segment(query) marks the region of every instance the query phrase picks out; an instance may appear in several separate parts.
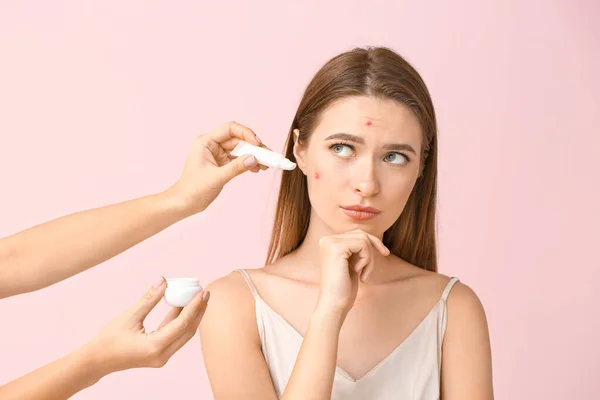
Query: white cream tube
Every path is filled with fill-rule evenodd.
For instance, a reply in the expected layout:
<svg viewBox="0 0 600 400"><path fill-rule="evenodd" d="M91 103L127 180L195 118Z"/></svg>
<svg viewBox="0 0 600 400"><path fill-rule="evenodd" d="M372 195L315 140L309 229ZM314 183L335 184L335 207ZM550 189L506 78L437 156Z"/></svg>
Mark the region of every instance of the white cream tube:
<svg viewBox="0 0 600 400"><path fill-rule="evenodd" d="M253 155L256 159L258 163L268 167L286 170L292 170L296 168L296 164L292 162L281 154L269 150L264 148L253 145L242 140L231 152L230 154L237 157L245 155Z"/></svg>

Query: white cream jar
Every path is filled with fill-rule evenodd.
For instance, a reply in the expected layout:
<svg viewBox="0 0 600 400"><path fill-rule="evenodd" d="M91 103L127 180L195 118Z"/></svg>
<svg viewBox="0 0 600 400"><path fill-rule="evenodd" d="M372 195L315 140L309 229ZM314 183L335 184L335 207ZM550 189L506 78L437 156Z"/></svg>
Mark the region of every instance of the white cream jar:
<svg viewBox="0 0 600 400"><path fill-rule="evenodd" d="M194 278L166 278L167 286L164 296L164 299L167 304L173 307L185 307L191 300L194 296L202 290L198 279Z"/></svg>

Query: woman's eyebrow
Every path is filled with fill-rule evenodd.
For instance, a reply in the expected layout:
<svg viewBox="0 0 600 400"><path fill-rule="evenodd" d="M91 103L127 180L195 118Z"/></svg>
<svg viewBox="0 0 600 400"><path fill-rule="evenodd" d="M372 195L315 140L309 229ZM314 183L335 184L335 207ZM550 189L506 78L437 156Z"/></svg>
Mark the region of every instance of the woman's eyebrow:
<svg viewBox="0 0 600 400"><path fill-rule="evenodd" d="M359 144L363 144L365 143L364 139L358 136L347 133L335 133L324 139L327 140L332 140L336 139L341 140L352 142Z"/></svg>
<svg viewBox="0 0 600 400"><path fill-rule="evenodd" d="M347 133L335 133L325 138L325 140L342 140L358 144L364 144L365 142L363 138L359 136L354 135ZM392 151L409 151L416 155L416 152L412 146L408 144L388 144L383 146L384 149Z"/></svg>
<svg viewBox="0 0 600 400"><path fill-rule="evenodd" d="M407 151L411 152L416 155L417 154L413 147L408 144L389 144L384 146L384 149L394 151Z"/></svg>

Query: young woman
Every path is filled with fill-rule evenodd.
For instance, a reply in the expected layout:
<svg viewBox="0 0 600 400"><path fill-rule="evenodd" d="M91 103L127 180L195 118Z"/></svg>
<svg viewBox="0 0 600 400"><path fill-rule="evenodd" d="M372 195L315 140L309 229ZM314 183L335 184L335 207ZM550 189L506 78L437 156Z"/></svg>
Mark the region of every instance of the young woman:
<svg viewBox="0 0 600 400"><path fill-rule="evenodd" d="M408 399L481 400L493 398L490 345L485 313L479 300L469 287L437 272L435 226L437 164L437 130L433 105L427 88L416 70L395 52L385 48L358 49L338 55L321 68L306 89L290 129L285 153L299 168L283 173L267 265L259 269L236 271L210 284L211 304L200 326L204 358L215 399Z"/></svg>

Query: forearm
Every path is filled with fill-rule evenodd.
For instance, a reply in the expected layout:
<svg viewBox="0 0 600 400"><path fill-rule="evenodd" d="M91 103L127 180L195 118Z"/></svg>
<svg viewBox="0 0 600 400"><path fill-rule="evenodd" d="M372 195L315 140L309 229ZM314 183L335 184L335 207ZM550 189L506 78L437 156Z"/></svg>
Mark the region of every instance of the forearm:
<svg viewBox="0 0 600 400"><path fill-rule="evenodd" d="M168 192L140 198L113 205L75 213L31 228L0 240L0 298L40 289L72 276L113 257L180 220L186 215L181 206Z"/></svg>
<svg viewBox="0 0 600 400"><path fill-rule="evenodd" d="M337 361L337 356L340 330L344 319L343 313L321 309L317 308L313 313L291 376L281 400L307 399L312 400L330 400Z"/></svg>
<svg viewBox="0 0 600 400"><path fill-rule="evenodd" d="M69 398L78 392L98 382L105 374L93 356L85 347L62 358L36 370L18 379L0 387L0 399L7 400L27 399L32 400L60 400Z"/></svg>

